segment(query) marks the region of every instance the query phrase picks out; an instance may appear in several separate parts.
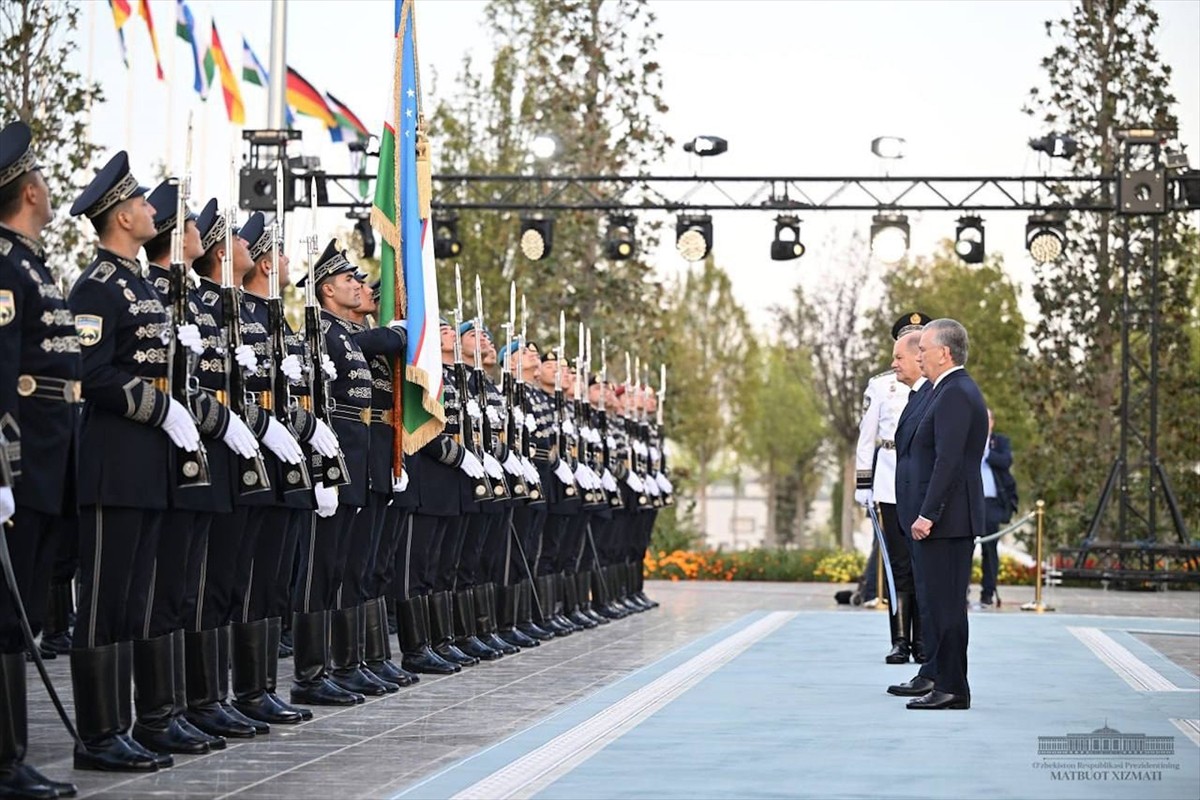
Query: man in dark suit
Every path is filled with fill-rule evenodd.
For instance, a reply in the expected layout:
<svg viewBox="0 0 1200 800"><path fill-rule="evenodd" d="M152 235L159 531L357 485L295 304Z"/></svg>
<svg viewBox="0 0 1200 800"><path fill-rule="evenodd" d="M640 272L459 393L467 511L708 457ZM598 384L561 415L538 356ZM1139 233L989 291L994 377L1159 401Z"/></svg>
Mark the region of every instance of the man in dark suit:
<svg viewBox="0 0 1200 800"><path fill-rule="evenodd" d="M985 501L985 529L988 536L995 533L1010 520L1017 507L1016 485L1010 470L1013 460L1012 449L1008 437L994 432L994 419L990 408L988 414L988 441L981 466L981 472ZM980 605L986 607L999 606L999 599L996 595L999 561L997 540L981 542L981 555L982 571Z"/></svg>
<svg viewBox="0 0 1200 800"><path fill-rule="evenodd" d="M987 410L981 392L963 368L968 358L968 337L965 328L953 320L943 319L930 322L921 333L918 356L922 372L932 386L924 403L910 403L918 408L897 426L897 510L900 523L911 531L918 574L918 606L927 607L929 627L924 636L930 659L910 682L889 687L890 694L914 697L908 709L969 709L970 692L967 680L968 623L964 599L969 586L974 537L983 535L985 515L982 480L979 468L987 438Z"/></svg>

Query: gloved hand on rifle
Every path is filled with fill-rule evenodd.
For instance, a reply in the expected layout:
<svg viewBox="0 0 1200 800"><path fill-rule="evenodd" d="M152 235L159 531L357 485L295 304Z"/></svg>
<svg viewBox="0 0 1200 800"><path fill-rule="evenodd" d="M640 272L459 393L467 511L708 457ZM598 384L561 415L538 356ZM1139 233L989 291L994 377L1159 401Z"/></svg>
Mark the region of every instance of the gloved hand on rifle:
<svg viewBox="0 0 1200 800"><path fill-rule="evenodd" d="M248 344L243 344L235 348L235 360L243 369L245 373L253 375L258 373L258 361L252 346Z"/></svg>
<svg viewBox="0 0 1200 800"><path fill-rule="evenodd" d="M176 329L177 339L178 344L190 350L196 355L203 355L205 349L203 340L199 332L199 328L194 324L189 323L178 325Z"/></svg>
<svg viewBox="0 0 1200 800"><path fill-rule="evenodd" d="M327 380L334 381L338 379L338 373L334 363L327 354L322 354L322 368Z"/></svg>
<svg viewBox="0 0 1200 800"><path fill-rule="evenodd" d="M460 469L471 478L476 479L483 477L485 473L484 468L482 464L475 454L469 451L464 451L463 460L459 466Z"/></svg>
<svg viewBox="0 0 1200 800"><path fill-rule="evenodd" d="M503 470L500 464L491 454L483 451L483 466L488 475L494 480L498 481L503 480Z"/></svg>
<svg viewBox="0 0 1200 800"><path fill-rule="evenodd" d="M319 517L328 518L336 513L338 505L338 492L336 487L326 487L323 483L319 482L315 484L314 491L317 508L316 512Z"/></svg>
<svg viewBox="0 0 1200 800"><path fill-rule="evenodd" d="M267 430L262 439L263 444L282 461L289 464L299 464L303 459L303 452L298 443L292 435L276 418L270 417Z"/></svg>
<svg viewBox="0 0 1200 800"><path fill-rule="evenodd" d="M317 418L314 431L308 443L324 458L335 458L339 451L340 445L335 433L321 420Z"/></svg>
<svg viewBox="0 0 1200 800"><path fill-rule="evenodd" d="M170 396L168 410L161 427L167 434L176 446L188 452L195 452L199 449L200 441L200 436L191 413L184 405L174 398Z"/></svg>
<svg viewBox="0 0 1200 800"><path fill-rule="evenodd" d="M238 415L230 413L229 423L221 440L233 451L241 457L250 458L259 452L259 444L252 432Z"/></svg>
<svg viewBox="0 0 1200 800"><path fill-rule="evenodd" d="M565 460L560 460L558 464L554 469L554 473L564 485L570 486L574 484L574 476L569 463Z"/></svg>
<svg viewBox="0 0 1200 800"><path fill-rule="evenodd" d="M280 362L279 369L286 377L289 382L293 384L298 384L302 381L303 373L303 369L300 360L296 354L289 354Z"/></svg>
<svg viewBox="0 0 1200 800"><path fill-rule="evenodd" d="M856 489L854 496L856 503L864 507L869 506L873 500L873 493L871 489Z"/></svg>

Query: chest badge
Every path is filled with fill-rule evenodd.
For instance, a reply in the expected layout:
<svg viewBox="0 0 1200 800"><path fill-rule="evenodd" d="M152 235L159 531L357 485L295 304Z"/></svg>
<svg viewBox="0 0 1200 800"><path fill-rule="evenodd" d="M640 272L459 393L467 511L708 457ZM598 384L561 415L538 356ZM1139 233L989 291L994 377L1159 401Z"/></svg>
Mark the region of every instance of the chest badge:
<svg viewBox="0 0 1200 800"><path fill-rule="evenodd" d="M12 290L0 290L0 326L5 326L12 322L16 317L16 309L14 296Z"/></svg>
<svg viewBox="0 0 1200 800"><path fill-rule="evenodd" d="M103 318L97 315L80 314L75 317L77 334L81 345L86 346L92 346L98 343L102 337L102 330Z"/></svg>
<svg viewBox="0 0 1200 800"><path fill-rule="evenodd" d="M123 294L126 300L132 303L136 303L138 299L135 293L129 288L125 287L123 290Z"/></svg>

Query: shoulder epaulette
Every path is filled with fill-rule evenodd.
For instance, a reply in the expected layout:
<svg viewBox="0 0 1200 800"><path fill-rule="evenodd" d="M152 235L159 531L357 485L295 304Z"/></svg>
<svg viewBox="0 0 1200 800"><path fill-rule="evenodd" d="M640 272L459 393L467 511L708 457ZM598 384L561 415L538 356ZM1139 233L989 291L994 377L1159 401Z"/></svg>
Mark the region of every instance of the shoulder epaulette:
<svg viewBox="0 0 1200 800"><path fill-rule="evenodd" d="M89 279L102 283L106 283L116 271L116 265L110 262L105 261L97 264Z"/></svg>
<svg viewBox="0 0 1200 800"><path fill-rule="evenodd" d="M0 237L0 255L8 255L12 248L12 242L6 238Z"/></svg>

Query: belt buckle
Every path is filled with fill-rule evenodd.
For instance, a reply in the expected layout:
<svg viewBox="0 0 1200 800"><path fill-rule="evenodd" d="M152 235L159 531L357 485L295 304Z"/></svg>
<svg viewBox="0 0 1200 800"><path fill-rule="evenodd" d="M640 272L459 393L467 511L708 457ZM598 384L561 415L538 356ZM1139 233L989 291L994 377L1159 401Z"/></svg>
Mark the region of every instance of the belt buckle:
<svg viewBox="0 0 1200 800"><path fill-rule="evenodd" d="M38 385L33 375L23 374L18 377L17 384L17 392L19 396L26 397L33 395L36 390Z"/></svg>
<svg viewBox="0 0 1200 800"><path fill-rule="evenodd" d="M73 380L65 380L63 387L63 394L65 402L70 403L77 403L81 402L81 382Z"/></svg>
<svg viewBox="0 0 1200 800"><path fill-rule="evenodd" d="M362 424L369 425L371 421L371 408L364 408L359 410L359 419Z"/></svg>

